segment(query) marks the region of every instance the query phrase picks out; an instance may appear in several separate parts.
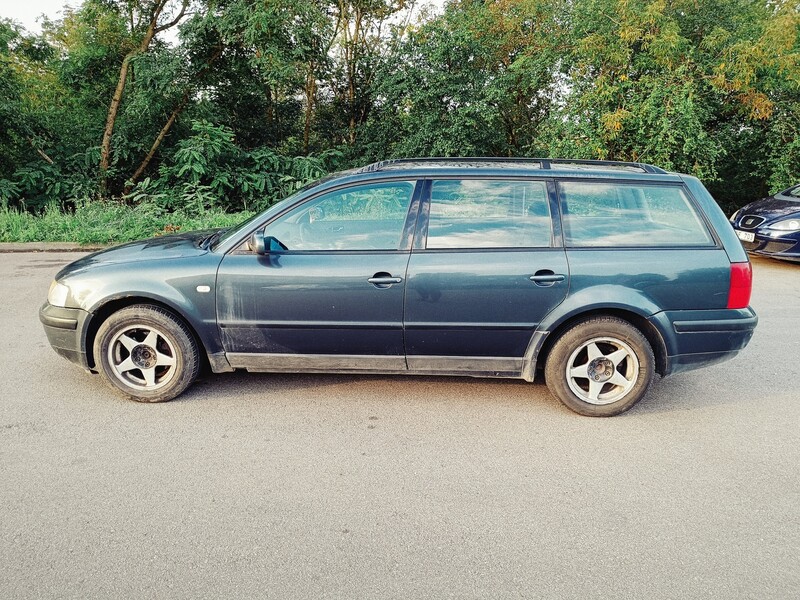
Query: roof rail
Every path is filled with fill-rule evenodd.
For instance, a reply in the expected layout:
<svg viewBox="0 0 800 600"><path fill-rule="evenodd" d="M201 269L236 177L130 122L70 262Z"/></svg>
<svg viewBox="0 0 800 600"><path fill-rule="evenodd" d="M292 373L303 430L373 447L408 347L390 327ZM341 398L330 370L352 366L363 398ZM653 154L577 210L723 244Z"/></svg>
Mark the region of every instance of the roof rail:
<svg viewBox="0 0 800 600"><path fill-rule="evenodd" d="M549 158L509 157L431 157L429 158L408 158L384 160L367 165L357 171L362 172L371 172L399 168L405 165L413 165L422 166L436 164L443 166L474 166L478 164L511 165L520 164L535 164L538 169L552 169L553 165L574 166L581 168L611 169L616 168L631 170L633 169L652 174L664 174L668 172L663 169L649 164L636 162L597 160Z"/></svg>
<svg viewBox="0 0 800 600"><path fill-rule="evenodd" d="M551 164L544 168L552 168L551 165L556 164L568 166L573 165L586 167L607 168L635 168L647 173L658 174L666 174L667 171L658 167L646 163L622 161L595 160L575 159L537 159Z"/></svg>

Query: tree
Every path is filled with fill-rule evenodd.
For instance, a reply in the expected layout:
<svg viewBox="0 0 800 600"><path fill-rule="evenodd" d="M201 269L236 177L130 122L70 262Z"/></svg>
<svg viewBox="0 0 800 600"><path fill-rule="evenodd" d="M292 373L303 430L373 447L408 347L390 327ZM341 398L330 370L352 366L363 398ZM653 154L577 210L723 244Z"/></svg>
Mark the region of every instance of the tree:
<svg viewBox="0 0 800 600"><path fill-rule="evenodd" d="M109 105L100 151L99 173L100 177L100 187L102 192L106 191L111 152L111 141L120 105L128 78L128 74L131 62L135 57L148 51L156 35L175 26L183 19L189 4L189 0L120 0L119 9L124 9L129 18L132 47L125 55L120 66L118 80Z"/></svg>
<svg viewBox="0 0 800 600"><path fill-rule="evenodd" d="M129 202L154 201L171 210L186 206L261 207L320 171L391 157L430 155L544 156L638 160L701 176L727 209L800 180L800 2L796 0L449 0L442 14L414 12L411 0L190 0L86 0L59 20L45 23L43 36L31 36L8 21L0 24L0 201L36 209L54 201L68 207L81 199L125 197Z"/></svg>
<svg viewBox="0 0 800 600"><path fill-rule="evenodd" d="M526 0L519 2L502 0L497 2L464 1L449 4L443 15L413 28L397 31L389 55L382 61L375 88L376 105L364 136L372 157L427 155L453 156L466 155L518 155L538 148L541 124L552 109L559 53L564 42L564 24L559 18L567 3L559 0Z"/></svg>
<svg viewBox="0 0 800 600"><path fill-rule="evenodd" d="M737 135L754 141L752 130L761 128L775 115L768 74L775 72L782 81L789 72L797 73L797 60L789 55L797 37L797 3L756 2L749 0L576 0L571 6L571 51L565 54L562 69L566 79L562 99L563 109L549 119L547 144L552 155L648 161L667 168L693 173L712 182L733 158L726 149L737 146Z"/></svg>
<svg viewBox="0 0 800 600"><path fill-rule="evenodd" d="M329 10L333 23L334 40L329 50L332 60L332 64L327 84L324 91L330 95L331 104L325 118L336 120L335 130L342 143L354 146L358 127L366 122L373 105L375 81L378 66L388 38L390 23L407 8L407 0L334 0Z"/></svg>

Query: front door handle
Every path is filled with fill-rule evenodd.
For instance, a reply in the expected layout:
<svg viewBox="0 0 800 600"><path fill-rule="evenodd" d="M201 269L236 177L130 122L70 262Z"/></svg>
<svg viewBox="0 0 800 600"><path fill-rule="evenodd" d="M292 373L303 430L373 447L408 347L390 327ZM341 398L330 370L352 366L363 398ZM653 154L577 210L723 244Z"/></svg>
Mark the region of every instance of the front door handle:
<svg viewBox="0 0 800 600"><path fill-rule="evenodd" d="M393 277L390 273L382 272L377 273L367 280L371 284L380 288L387 288L394 284L400 283L404 280L400 277Z"/></svg>

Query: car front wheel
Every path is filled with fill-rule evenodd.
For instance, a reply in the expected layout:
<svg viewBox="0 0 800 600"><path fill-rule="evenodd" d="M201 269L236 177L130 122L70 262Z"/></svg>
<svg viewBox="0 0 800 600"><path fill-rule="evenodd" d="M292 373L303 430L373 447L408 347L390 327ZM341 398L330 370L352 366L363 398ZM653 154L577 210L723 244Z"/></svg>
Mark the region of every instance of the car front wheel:
<svg viewBox="0 0 800 600"><path fill-rule="evenodd" d="M545 367L545 375L548 386L553 394L570 409L580 414L590 416L614 416L631 408L646 394L654 378L654 354L648 341L640 331L629 323L619 318L607 316L590 318L575 325L558 338L548 355Z"/></svg>
<svg viewBox="0 0 800 600"><path fill-rule="evenodd" d="M199 354L197 345L188 327L167 310L152 305L133 305L112 314L99 328L94 345L95 360L108 383L132 399L142 402L159 402L173 399L187 389L194 381L199 370Z"/></svg>

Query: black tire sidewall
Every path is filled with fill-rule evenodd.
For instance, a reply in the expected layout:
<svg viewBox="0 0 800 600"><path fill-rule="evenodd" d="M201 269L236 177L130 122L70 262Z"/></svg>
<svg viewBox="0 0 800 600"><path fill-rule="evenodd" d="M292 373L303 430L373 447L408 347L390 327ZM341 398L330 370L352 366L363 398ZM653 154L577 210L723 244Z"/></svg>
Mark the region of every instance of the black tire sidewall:
<svg viewBox="0 0 800 600"><path fill-rule="evenodd" d="M171 400L187 389L194 381L199 370L199 357L197 345L187 326L165 309L148 305L134 305L115 312L100 326L95 340L94 349L95 362L109 385L129 398L141 402L151 403ZM134 323L155 327L168 338L176 352L175 374L170 382L163 387L150 391L129 387L115 375L113 368L109 363L108 356L109 344L118 332L130 326Z"/></svg>
<svg viewBox="0 0 800 600"><path fill-rule="evenodd" d="M655 360L653 351L647 339L638 329L628 322L616 317L605 316L591 318L576 324L566 331L557 339L547 357L545 368L545 379L550 390L563 404L575 412L588 416L614 416L627 411L642 399L649 389L654 378L655 368ZM590 339L600 337L612 337L628 344L636 355L639 365L639 373L634 387L621 399L610 404L596 405L584 401L574 394L570 388L565 371L567 362L575 349Z"/></svg>

